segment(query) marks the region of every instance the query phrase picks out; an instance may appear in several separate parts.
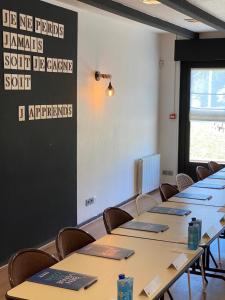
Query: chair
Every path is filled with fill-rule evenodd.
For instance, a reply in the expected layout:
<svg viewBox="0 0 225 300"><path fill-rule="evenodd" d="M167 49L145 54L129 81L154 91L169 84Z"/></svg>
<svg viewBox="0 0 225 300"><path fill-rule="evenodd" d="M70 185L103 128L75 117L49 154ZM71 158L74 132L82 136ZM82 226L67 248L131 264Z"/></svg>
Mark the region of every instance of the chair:
<svg viewBox="0 0 225 300"><path fill-rule="evenodd" d="M201 166L197 166L196 169L197 178L198 180L202 180L206 178L212 174L212 172L210 170L205 167Z"/></svg>
<svg viewBox="0 0 225 300"><path fill-rule="evenodd" d="M25 250L21 250L11 257L8 264L8 271L9 281L12 288L18 285L23 282L30 277L35 274L46 268L50 267L58 262L56 258L49 254L41 250L37 249L23 249Z"/></svg>
<svg viewBox="0 0 225 300"><path fill-rule="evenodd" d="M60 260L64 259L66 256L75 251L95 241L95 238L93 237L88 233L80 229L72 227L67 227L62 229L61 229L58 234L56 240L56 245L57 253L59 257Z"/></svg>
<svg viewBox="0 0 225 300"><path fill-rule="evenodd" d="M209 169L214 173L217 172L223 168L224 167L216 162L212 161L211 160L208 164Z"/></svg>
<svg viewBox="0 0 225 300"><path fill-rule="evenodd" d="M180 192L192 185L194 182L192 178L189 175L182 173L176 175L176 180L178 189Z"/></svg>
<svg viewBox="0 0 225 300"><path fill-rule="evenodd" d="M108 234L111 234L111 231L116 228L125 223L133 219L133 218L130 214L123 210L119 208L114 207L110 207L110 208L105 209L103 213L103 219L106 230Z"/></svg>
<svg viewBox="0 0 225 300"><path fill-rule="evenodd" d="M136 197L136 207L138 215L139 215L145 211L146 211L159 204L161 201L158 200L154 198L150 195L146 194L141 194Z"/></svg>
<svg viewBox="0 0 225 300"><path fill-rule="evenodd" d="M167 184L169 183L164 183L163 185L162 183L159 189L162 201L164 202L169 201L167 200L176 194L180 192L179 191L174 185Z"/></svg>

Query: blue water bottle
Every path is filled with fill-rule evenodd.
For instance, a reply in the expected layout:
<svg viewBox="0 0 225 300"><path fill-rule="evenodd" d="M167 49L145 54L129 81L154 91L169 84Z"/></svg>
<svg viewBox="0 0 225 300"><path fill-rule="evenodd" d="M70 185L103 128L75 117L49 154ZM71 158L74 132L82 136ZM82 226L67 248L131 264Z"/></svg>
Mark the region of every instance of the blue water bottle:
<svg viewBox="0 0 225 300"><path fill-rule="evenodd" d="M202 233L202 220L201 219L197 219L195 217L191 219L193 220L191 221L195 224L198 224L199 226L199 243L201 241Z"/></svg>
<svg viewBox="0 0 225 300"><path fill-rule="evenodd" d="M129 277L126 279L128 280L129 290L129 300L133 300L133 278Z"/></svg>
<svg viewBox="0 0 225 300"><path fill-rule="evenodd" d="M123 274L119 274L119 277L117 281L117 300L128 300L128 291L126 281L125 275Z"/></svg>
<svg viewBox="0 0 225 300"><path fill-rule="evenodd" d="M118 279L117 282L117 291L118 289L117 298L119 300L133 300L133 278L129 278L129 277L126 278L124 274L120 274Z"/></svg>
<svg viewBox="0 0 225 300"><path fill-rule="evenodd" d="M199 224L191 222L190 224L189 222L188 233L188 249L192 250L196 250L198 248L199 242Z"/></svg>

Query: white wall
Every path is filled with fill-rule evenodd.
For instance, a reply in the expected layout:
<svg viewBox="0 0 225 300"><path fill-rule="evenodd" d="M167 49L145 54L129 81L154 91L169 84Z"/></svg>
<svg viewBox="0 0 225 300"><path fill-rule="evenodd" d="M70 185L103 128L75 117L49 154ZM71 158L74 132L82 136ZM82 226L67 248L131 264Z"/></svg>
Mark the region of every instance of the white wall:
<svg viewBox="0 0 225 300"><path fill-rule="evenodd" d="M163 170L172 170L174 174L173 176L161 176L161 182L175 183L175 175L177 174L178 164L178 141L179 119L179 99L180 77L180 62L174 62L174 49L176 36L172 34L166 33L164 34L160 34L160 58L161 62L159 88L159 151L161 155L161 175ZM224 37L224 34L219 32L206 32L200 34L200 38L217 38ZM177 120L170 120L168 115L172 112L177 113Z"/></svg>
<svg viewBox="0 0 225 300"><path fill-rule="evenodd" d="M225 38L225 34L224 32L220 32L214 31L212 32L204 32L200 33L200 39L215 38Z"/></svg>
<svg viewBox="0 0 225 300"><path fill-rule="evenodd" d="M178 164L177 165L178 153L178 136L179 114L179 86L180 82L179 78L180 74L180 63L174 61L174 47L176 36L172 34L160 34L160 58L161 62L160 73L159 104L159 151L161 155L161 175L163 170L172 170L174 174L173 176L161 176L161 182L175 183L175 175L177 174L177 170ZM169 119L169 115L174 112L177 114L176 120Z"/></svg>
<svg viewBox="0 0 225 300"><path fill-rule="evenodd" d="M77 182L78 212L78 224L102 212L106 207L113 206L132 197L136 193L135 170L135 160L143 156L157 152L158 138L158 106L159 48L158 35L150 31L147 26L118 18L79 9L78 24L78 128ZM107 98L105 92L108 82L104 80L96 82L93 75L95 70L112 73L112 83L116 91L115 97ZM96 196L95 204L89 207L85 207L85 199Z"/></svg>
<svg viewBox="0 0 225 300"><path fill-rule="evenodd" d="M158 93L158 37L144 26L116 21L110 18L97 15L87 12L82 12L79 16L78 57L78 222L81 222L103 211L106 207L115 205L129 198L135 194L135 177L134 170L135 160L143 156L157 151ZM116 91L115 97L109 98L105 96L106 82L96 82L93 78L93 70L111 73ZM90 208L85 208L84 200L91 196L96 196L96 204Z"/></svg>

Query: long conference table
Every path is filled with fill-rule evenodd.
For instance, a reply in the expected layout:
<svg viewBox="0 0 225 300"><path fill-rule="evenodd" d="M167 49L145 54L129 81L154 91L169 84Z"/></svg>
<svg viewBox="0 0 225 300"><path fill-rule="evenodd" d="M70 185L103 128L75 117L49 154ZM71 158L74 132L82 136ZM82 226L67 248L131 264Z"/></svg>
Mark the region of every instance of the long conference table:
<svg viewBox="0 0 225 300"><path fill-rule="evenodd" d="M145 222L149 223L169 225L169 229L165 231L157 233L137 230L123 228L119 227L113 230L112 233L117 235L128 236L145 239L162 241L165 242L169 242L187 244L188 242L188 223L190 223L192 217L196 217L202 220L202 234L206 233L210 228L214 227L216 234L212 237L210 236L202 239L200 245L208 245L212 243L218 235L219 235L223 232L225 228L225 224L220 222L225 213L219 212L217 207L202 206L200 209L197 205L192 204L178 203L168 202L164 202L157 206L162 207L183 209L187 209L192 212L186 216L180 216L147 212L145 212L139 216L135 218L135 221Z"/></svg>
<svg viewBox="0 0 225 300"><path fill-rule="evenodd" d="M86 274L98 277L98 281L89 288L76 291L48 286L26 281L7 292L7 298L12 299L47 300L88 300L92 299L111 300L117 300L117 282L118 274L123 273L134 278L134 294L133 299L138 300L142 300L148 298L142 293L145 286L152 282L157 278L157 285L155 290L149 297L149 299L158 299L163 296L164 292L182 275L202 254L203 250L199 248L195 251L189 251L185 244L164 243L160 241L149 240L113 235L106 235L94 243L126 248L136 251L133 255L127 259L119 260L108 259L104 258L91 256L74 253L52 267L56 269ZM187 260L178 270L169 265L182 253L186 254Z"/></svg>
<svg viewBox="0 0 225 300"><path fill-rule="evenodd" d="M202 237L200 245L204 250L203 259L204 267L206 276L221 279L225 281L225 276L220 274L225 274L225 269L220 268L214 258L210 250L210 246L215 239L218 239L218 245L219 243L219 238L224 237L225 223L225 188L218 189L210 188L203 188L195 187L195 184L194 184L181 192L189 194L195 194L208 195L212 198L208 200L202 200L186 198L180 198L176 195L170 198L168 202L164 202L158 205L160 207L176 208L187 209L191 211L189 215L181 217L181 216L168 215L146 212L135 218L136 221L169 225L169 229L163 232L157 233L134 230L120 227L113 230L112 233L116 235L129 236L143 239L156 240L168 242L187 244L188 234L187 228L192 216L202 220ZM221 179L213 179L207 178L201 181L207 184L212 184L225 185L225 180ZM196 271L196 266L191 273L201 275L199 264ZM211 267L210 258L211 258L216 268Z"/></svg>
<svg viewBox="0 0 225 300"><path fill-rule="evenodd" d="M123 273L134 278L134 300L148 299L143 290L148 290L149 294L149 299L163 299L163 295L174 282L185 272L194 266L194 274L201 274L201 272L195 270L196 267L200 269L199 260L203 254L204 258L204 266L207 272L214 270L209 265L209 256L207 251L210 247L211 243L223 233L225 229L224 217L225 211L225 189L213 189L190 187L183 192L198 194L208 194L213 197L209 200L201 200L173 197L168 200L170 201L159 204L160 207L190 209L191 213L186 216L169 215L149 212L145 212L133 220L136 221L169 225L169 229L163 232L156 233L123 228L120 227L113 230L111 235L107 235L95 242L96 244L120 247L134 250L136 252L127 259L117 260L74 253L53 266L51 268L72 272L76 272L98 277L98 281L87 289L83 289L76 291L34 283L27 281L8 291L6 295L8 299L47 300L74 300L72 299L83 300L97 299L106 300L117 300L117 282L118 274ZM187 243L188 224L193 216L202 219L202 230L203 236L199 248L194 251L188 250ZM216 183L225 183L225 180L211 179L205 179L205 182ZM178 267L174 262L182 256L185 256L185 259ZM224 279L221 275L205 273L209 276ZM225 271L218 268L215 268L215 272L220 272L225 273Z"/></svg>

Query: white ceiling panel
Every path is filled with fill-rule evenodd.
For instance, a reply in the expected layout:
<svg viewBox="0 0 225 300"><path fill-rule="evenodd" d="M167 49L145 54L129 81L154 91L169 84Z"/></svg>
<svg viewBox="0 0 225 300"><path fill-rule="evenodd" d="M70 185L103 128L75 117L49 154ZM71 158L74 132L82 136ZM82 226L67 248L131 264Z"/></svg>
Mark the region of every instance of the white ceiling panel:
<svg viewBox="0 0 225 300"><path fill-rule="evenodd" d="M128 23L132 24L134 21L124 17L111 13L106 11L84 3L77 0L40 0L42 1L52 3L52 1L55 1L55 3L61 3L65 5L66 5L67 8L77 10L82 10L89 11L96 14L109 17L117 20L121 22ZM142 24L137 22L140 26L145 26L151 31L157 33L164 33L166 32L162 30L157 28Z"/></svg>
<svg viewBox="0 0 225 300"><path fill-rule="evenodd" d="M187 1L216 17L224 21L225 21L225 0L189 0Z"/></svg>
<svg viewBox="0 0 225 300"><path fill-rule="evenodd" d="M142 12L161 19L182 27L190 30L196 32L205 32L214 31L216 30L200 22L192 23L186 21L185 19L190 19L190 17L176 11L176 10L172 9L167 6L160 3L160 4L151 5L149 4L144 4L142 0L114 0L112 1L118 2L124 5L140 11ZM224 2L225 4L225 0L193 0L188 2L198 2L202 3L207 2ZM224 4L224 8L225 10L225 6ZM225 19L225 14L224 17Z"/></svg>

